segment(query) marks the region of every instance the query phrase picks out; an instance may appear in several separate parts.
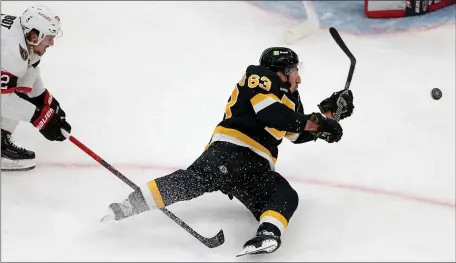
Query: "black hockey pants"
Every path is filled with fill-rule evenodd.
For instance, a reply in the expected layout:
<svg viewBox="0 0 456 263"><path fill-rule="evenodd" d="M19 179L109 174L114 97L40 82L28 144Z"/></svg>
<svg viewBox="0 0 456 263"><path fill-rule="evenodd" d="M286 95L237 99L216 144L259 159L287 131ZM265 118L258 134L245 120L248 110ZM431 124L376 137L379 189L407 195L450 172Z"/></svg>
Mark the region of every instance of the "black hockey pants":
<svg viewBox="0 0 456 263"><path fill-rule="evenodd" d="M184 170L179 170L165 176L155 179L153 183L158 191L159 201L162 205L167 206L180 201L190 200L209 192L220 191L225 194L236 198L250 210L258 221L263 212L271 210L278 213L284 217L288 223L298 205L298 195L285 178L278 173L271 170L268 161L247 148L224 142L214 142L194 163Z"/></svg>

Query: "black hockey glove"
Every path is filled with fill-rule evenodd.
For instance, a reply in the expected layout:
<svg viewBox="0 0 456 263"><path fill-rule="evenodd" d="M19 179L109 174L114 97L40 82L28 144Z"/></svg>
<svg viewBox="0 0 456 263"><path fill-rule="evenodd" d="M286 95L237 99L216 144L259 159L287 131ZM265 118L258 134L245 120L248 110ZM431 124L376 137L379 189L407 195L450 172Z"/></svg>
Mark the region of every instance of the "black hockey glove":
<svg viewBox="0 0 456 263"><path fill-rule="evenodd" d="M317 138L322 139L328 142L329 143L339 142L343 135L343 130L339 123L335 120L329 118L325 118L322 114L318 113L313 113L311 116L310 120L316 123L320 126L318 130L315 134Z"/></svg>
<svg viewBox="0 0 456 263"><path fill-rule="evenodd" d="M353 95L351 90L340 90L342 91L335 92L328 98L324 100L319 104L318 105L319 108L322 113L330 112L334 114L336 113L338 108L337 101L340 96L340 101L343 106L342 111L340 116L340 120L341 120L348 117L352 115L354 108L353 99Z"/></svg>
<svg viewBox="0 0 456 263"><path fill-rule="evenodd" d="M31 123L36 127L45 138L51 141L62 141L66 139L61 132L61 128L65 130L69 133L71 133L71 126L66 120L66 116L65 112L61 109L60 105L56 99L46 90L44 94L44 101L43 105L37 107L35 113L31 119Z"/></svg>

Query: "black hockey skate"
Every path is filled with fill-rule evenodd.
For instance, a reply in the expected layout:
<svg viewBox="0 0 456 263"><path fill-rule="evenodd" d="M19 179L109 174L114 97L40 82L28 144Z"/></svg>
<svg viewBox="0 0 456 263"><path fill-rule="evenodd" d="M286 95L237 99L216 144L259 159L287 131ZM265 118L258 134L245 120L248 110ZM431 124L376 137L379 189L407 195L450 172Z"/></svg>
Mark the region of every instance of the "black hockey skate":
<svg viewBox="0 0 456 263"><path fill-rule="evenodd" d="M143 212L150 210L143 195L140 191L135 191L130 194L127 199L126 199L120 203L114 203L110 204L107 214L99 221L103 222L111 220L115 220L118 221Z"/></svg>
<svg viewBox="0 0 456 263"><path fill-rule="evenodd" d="M1 171L25 171L30 170L35 168L35 154L34 152L18 146L12 141L11 137L11 133L7 131L2 129L1 132Z"/></svg>
<svg viewBox="0 0 456 263"><path fill-rule="evenodd" d="M271 253L275 251L279 248L281 244L281 240L279 236L277 236L273 233L265 230L261 230L263 231L258 232L256 236L245 243L243 249L236 257L252 254L260 254Z"/></svg>

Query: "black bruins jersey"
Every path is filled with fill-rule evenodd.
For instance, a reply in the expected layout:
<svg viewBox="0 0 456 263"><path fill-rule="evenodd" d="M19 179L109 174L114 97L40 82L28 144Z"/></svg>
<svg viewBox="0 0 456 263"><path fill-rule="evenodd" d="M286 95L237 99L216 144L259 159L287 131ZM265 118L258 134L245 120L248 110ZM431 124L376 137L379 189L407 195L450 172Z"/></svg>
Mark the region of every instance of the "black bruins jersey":
<svg viewBox="0 0 456 263"><path fill-rule="evenodd" d="M298 90L292 94L276 73L267 68L261 66L249 65L241 80L236 85L225 108L225 112L222 120L215 129L210 142L206 148L212 143L216 141L223 141L250 148L252 150L269 161L273 171L278 155L278 147L285 136L294 143L303 143L316 139L312 133L303 130L310 115L304 115L302 104L300 100Z"/></svg>

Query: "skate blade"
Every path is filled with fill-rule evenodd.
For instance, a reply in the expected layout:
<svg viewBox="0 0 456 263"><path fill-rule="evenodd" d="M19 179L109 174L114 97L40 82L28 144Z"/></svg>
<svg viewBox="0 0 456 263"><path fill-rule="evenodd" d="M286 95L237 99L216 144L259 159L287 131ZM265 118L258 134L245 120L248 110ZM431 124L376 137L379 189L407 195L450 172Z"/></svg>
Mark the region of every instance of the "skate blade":
<svg viewBox="0 0 456 263"><path fill-rule="evenodd" d="M22 168L1 168L1 171L4 172L19 172L32 170L36 167L34 166L30 166L32 167Z"/></svg>
<svg viewBox="0 0 456 263"><path fill-rule="evenodd" d="M274 244L264 247L255 248L254 246L250 246L245 248L239 253L235 256L238 257L244 256L246 255L257 254L261 252L263 252L267 253L266 250L275 246L277 245L275 244Z"/></svg>
<svg viewBox="0 0 456 263"><path fill-rule="evenodd" d="M12 160L4 157L1 157L1 171L6 172L22 171L26 171L31 170L35 168L35 159L34 159Z"/></svg>

